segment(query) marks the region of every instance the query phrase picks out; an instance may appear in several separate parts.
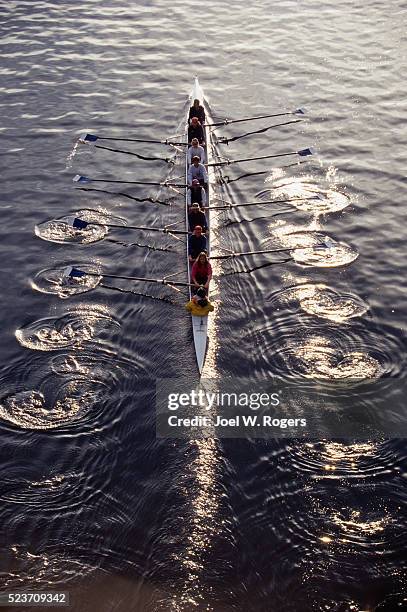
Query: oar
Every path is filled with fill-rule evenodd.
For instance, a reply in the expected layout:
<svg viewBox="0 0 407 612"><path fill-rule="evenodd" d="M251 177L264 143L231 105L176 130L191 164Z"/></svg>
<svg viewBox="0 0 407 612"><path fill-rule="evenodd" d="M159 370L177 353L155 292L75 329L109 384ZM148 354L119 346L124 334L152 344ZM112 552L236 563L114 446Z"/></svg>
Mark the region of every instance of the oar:
<svg viewBox="0 0 407 612"><path fill-rule="evenodd" d="M78 268L69 266L65 269L64 274L65 277L76 278L80 278L86 276L109 278L121 279L124 280L141 281L151 283L156 283L174 287L181 286L192 286L192 284L190 283L178 281L169 281L164 278L162 279L158 279L142 277L137 277L121 275L105 274L100 274L92 272L86 272Z"/></svg>
<svg viewBox="0 0 407 612"><path fill-rule="evenodd" d="M218 184L227 184L238 181L240 179L254 176L258 176L266 174L270 174L270 169L265 170L257 172L247 173L244 174L232 179L227 175L222 176L218 178ZM310 160L304 159L306 160L297 161L291 164L281 166L281 169L283 169L297 166L306 163Z"/></svg>
<svg viewBox="0 0 407 612"><path fill-rule="evenodd" d="M210 255L210 259L225 259L261 254L265 254L283 252L288 252L310 248L331 248L335 246L335 244L330 237L325 237L324 242L313 245L309 247L297 247L283 248L264 250L237 253L233 253L222 255L216 255L214 256Z"/></svg>
<svg viewBox="0 0 407 612"><path fill-rule="evenodd" d="M73 227L80 230L85 229L90 225L93 225L103 227L115 228L131 230L138 230L156 232L171 234L188 235L189 232L182 230L171 229L170 227L158 228L154 227L138 226L126 225L114 224L102 223L94 221L86 221L78 217L76 217L73 222Z"/></svg>
<svg viewBox="0 0 407 612"><path fill-rule="evenodd" d="M109 285L103 283L99 283L99 287L110 290L115 291L122 293L130 294L149 298L157 301L161 301L170 304L176 304L173 300L167 297L156 296L149 294L135 291L135 290L126 289Z"/></svg>
<svg viewBox="0 0 407 612"><path fill-rule="evenodd" d="M218 162L208 164L208 166L224 166L236 163L259 160L284 157L289 156L298 155L302 157L309 156L314 154L314 149L310 148L300 150L286 153L269 155L250 158L242 158L234 160L229 160Z"/></svg>
<svg viewBox="0 0 407 612"><path fill-rule="evenodd" d="M117 245L122 246L126 248L133 247L144 248L150 251L169 252L175 252L171 248L154 246L155 245L143 244L137 242L129 243L123 241L110 238L106 238L106 242Z"/></svg>
<svg viewBox="0 0 407 612"><path fill-rule="evenodd" d="M250 273L264 268L287 263L292 261L293 260L289 257L282 260L274 261L265 263L254 267L249 269L239 270L233 270L229 272L223 274L223 276L230 276L240 274L250 274Z"/></svg>
<svg viewBox="0 0 407 612"><path fill-rule="evenodd" d="M302 108L299 108L294 111L273 114L236 119L234 120L226 119L220 122L210 124L210 127L217 127L219 126L256 120L268 118L272 118L276 117L292 115L304 115L306 111Z"/></svg>
<svg viewBox="0 0 407 612"><path fill-rule="evenodd" d="M290 203L293 202L314 200L315 199L322 200L324 199L320 194L316 194L318 195L308 197L300 198L280 199L259 201L255 201L237 204L228 203L221 206L209 206L208 209L211 210L230 210L239 207L245 207L257 205L268 204Z"/></svg>
<svg viewBox="0 0 407 612"><path fill-rule="evenodd" d="M114 137L98 136L93 134L87 133L83 133L78 139L80 142L92 145L98 140L103 140L129 142L136 142L143 143L158 144L180 146L187 146L187 142L174 142L170 139L160 140L142 139L136 138L128 138Z"/></svg>
<svg viewBox="0 0 407 612"><path fill-rule="evenodd" d="M174 161L170 158L151 157L142 155L131 151L124 150L108 147L100 145L95 145L94 143L90 143L96 148L106 150L113 152L118 152L124 154L130 155L142 160L147 161L159 161L167 163L174 163ZM82 140L79 142L83 142L87 143L88 142Z"/></svg>
<svg viewBox="0 0 407 612"><path fill-rule="evenodd" d="M171 183L167 181L159 182L130 181L119 180L99 179L95 179L81 175L75 175L72 182L83 183L98 182L111 183L124 184L147 185L169 187L187 188L189 186L185 184L177 184Z"/></svg>
<svg viewBox="0 0 407 612"><path fill-rule="evenodd" d="M264 133L274 128L280 127L300 122L303 122L299 119L294 120L266 127L258 130L245 133L241 135L230 138L224 137L218 137L218 141L219 143L228 145L230 143L248 136L257 134Z"/></svg>
<svg viewBox="0 0 407 612"><path fill-rule="evenodd" d="M122 192L112 192L107 190L92 188L77 187L76 189L78 190L92 192L96 192L109 194L115 196L120 196L139 202L150 202L154 204L158 204L167 206L171 206L171 203L168 201L163 201L149 197L143 198L138 198L129 194Z"/></svg>

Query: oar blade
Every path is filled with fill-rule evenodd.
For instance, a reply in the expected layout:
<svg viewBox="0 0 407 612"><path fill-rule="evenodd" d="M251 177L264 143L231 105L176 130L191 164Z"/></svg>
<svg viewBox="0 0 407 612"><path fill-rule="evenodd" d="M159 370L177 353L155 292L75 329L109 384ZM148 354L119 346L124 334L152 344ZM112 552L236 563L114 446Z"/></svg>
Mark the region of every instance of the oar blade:
<svg viewBox="0 0 407 612"><path fill-rule="evenodd" d="M302 157L314 155L315 154L315 150L311 147L298 151L297 154Z"/></svg>
<svg viewBox="0 0 407 612"><path fill-rule="evenodd" d="M75 218L72 225L75 229L80 229L80 230L84 229L88 226L88 222L85 221L79 218Z"/></svg>
<svg viewBox="0 0 407 612"><path fill-rule="evenodd" d="M66 277L75 278L79 278L85 276L86 274L85 272L79 269L72 266L69 266L65 268L64 272L64 276Z"/></svg>
<svg viewBox="0 0 407 612"><path fill-rule="evenodd" d="M79 135L79 142L89 144L96 144L94 143L98 140L98 136L92 134L86 133Z"/></svg>
<svg viewBox="0 0 407 612"><path fill-rule="evenodd" d="M72 182L83 183L87 183L91 182L91 179L85 176L76 174L72 180L74 181Z"/></svg>
<svg viewBox="0 0 407 612"><path fill-rule="evenodd" d="M293 114L300 115L305 115L307 110L302 107L299 108L297 108L293 113Z"/></svg>

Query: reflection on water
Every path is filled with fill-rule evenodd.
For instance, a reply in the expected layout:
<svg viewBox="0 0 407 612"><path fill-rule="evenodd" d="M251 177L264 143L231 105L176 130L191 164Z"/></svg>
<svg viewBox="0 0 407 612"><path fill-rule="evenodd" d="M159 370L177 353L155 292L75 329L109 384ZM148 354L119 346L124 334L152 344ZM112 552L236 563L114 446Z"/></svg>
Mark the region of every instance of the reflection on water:
<svg viewBox="0 0 407 612"><path fill-rule="evenodd" d="M194 484L193 489L190 493L190 511L187 544L178 561L186 570L185 582L178 586L180 595L173 600L174 610L185 611L207 605L206 579L205 575L206 561L209 555L214 537L222 531L222 527L219 516L221 497L218 481L220 462L218 445L215 439L191 441L196 455L190 466L190 469ZM213 608L204 607L209 610Z"/></svg>

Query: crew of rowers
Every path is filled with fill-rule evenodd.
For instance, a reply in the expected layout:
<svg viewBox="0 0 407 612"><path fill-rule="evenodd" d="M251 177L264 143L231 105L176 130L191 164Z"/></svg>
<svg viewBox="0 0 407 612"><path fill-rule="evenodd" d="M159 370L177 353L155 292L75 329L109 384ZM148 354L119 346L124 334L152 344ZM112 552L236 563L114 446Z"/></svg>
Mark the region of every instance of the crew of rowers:
<svg viewBox="0 0 407 612"><path fill-rule="evenodd" d="M215 309L207 298L212 274L212 270L207 253L207 242L206 233L209 229L205 210L207 199L208 177L206 168L205 135L203 126L205 122L205 111L199 100L195 99L189 111L188 140L188 150L187 154L188 166L187 180L188 184L188 221L190 234L188 238L188 251L191 268L190 274L193 296L185 307L192 315L205 316Z"/></svg>

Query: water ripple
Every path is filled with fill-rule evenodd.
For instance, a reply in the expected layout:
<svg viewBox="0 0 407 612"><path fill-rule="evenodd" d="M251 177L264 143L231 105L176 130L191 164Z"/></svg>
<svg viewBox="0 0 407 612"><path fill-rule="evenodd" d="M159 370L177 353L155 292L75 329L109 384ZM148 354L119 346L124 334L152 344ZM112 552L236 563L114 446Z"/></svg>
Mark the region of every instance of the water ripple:
<svg viewBox="0 0 407 612"><path fill-rule="evenodd" d="M352 318L359 317L366 313L369 307L362 299L357 296L347 293L339 292L330 287L321 283L303 283L297 285L285 288L276 292L269 297L267 301L274 302L280 302L288 304L295 302L306 312L313 315L339 323L342 323Z"/></svg>
<svg viewBox="0 0 407 612"><path fill-rule="evenodd" d="M83 308L68 313L60 317L51 317L38 320L29 324L22 328L16 330L15 334L17 339L21 345L31 349L45 351L57 350L68 347L80 348L85 343L97 338L103 331L112 326L120 327L120 322L114 319L108 312L98 311Z"/></svg>
<svg viewBox="0 0 407 612"><path fill-rule="evenodd" d="M61 298L65 299L75 295L86 293L96 288L103 278L96 266L81 263L68 266L54 267L42 270L36 274L31 284L33 289L46 294L56 295ZM81 276L74 277L68 276L73 266L88 274Z"/></svg>
<svg viewBox="0 0 407 612"><path fill-rule="evenodd" d="M83 209L74 213L55 219L45 221L35 226L35 234L42 239L52 242L58 243L89 244L101 240L108 234L108 223L120 224L125 228L125 223L123 219L119 217L115 217L107 212L106 209L102 210ZM85 229L79 229L73 226L74 218L79 218L89 223Z"/></svg>

